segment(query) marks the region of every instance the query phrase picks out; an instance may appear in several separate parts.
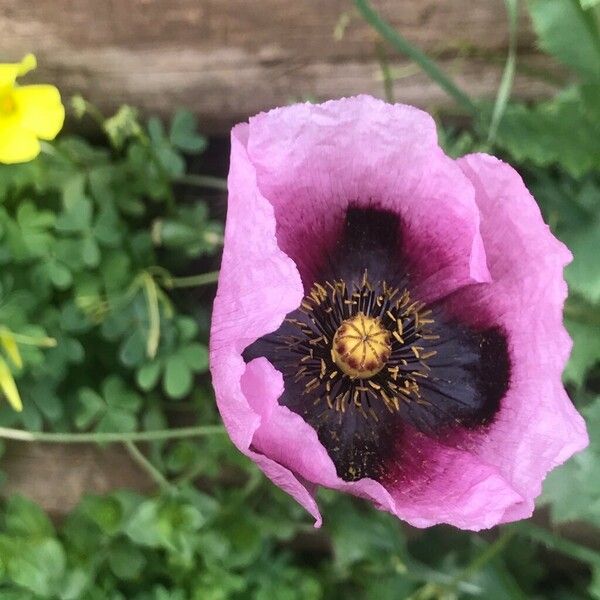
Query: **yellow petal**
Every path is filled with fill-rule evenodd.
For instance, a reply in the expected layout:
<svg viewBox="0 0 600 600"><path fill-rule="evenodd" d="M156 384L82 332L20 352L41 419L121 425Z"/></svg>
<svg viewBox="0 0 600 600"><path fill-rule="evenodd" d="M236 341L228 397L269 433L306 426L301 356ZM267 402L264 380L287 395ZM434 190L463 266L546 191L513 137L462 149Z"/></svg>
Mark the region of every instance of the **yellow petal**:
<svg viewBox="0 0 600 600"><path fill-rule="evenodd" d="M37 67L37 62L35 57L33 54L29 54L24 57L20 63L8 63L0 64L0 88L13 86L17 77L24 75Z"/></svg>
<svg viewBox="0 0 600 600"><path fill-rule="evenodd" d="M40 151L40 144L36 136L33 132L23 128L12 122L4 123L0 120L0 163L5 163L9 164L29 161L36 157Z"/></svg>
<svg viewBox="0 0 600 600"><path fill-rule="evenodd" d="M22 127L27 129L42 139L49 140L54 139L63 126L65 115L65 109L61 102L60 94L57 88L51 85L31 85L14 88L12 96Z"/></svg>
<svg viewBox="0 0 600 600"><path fill-rule="evenodd" d="M8 366L3 358L0 358L0 388L11 406L16 412L21 412L23 407L19 392L12 374Z"/></svg>

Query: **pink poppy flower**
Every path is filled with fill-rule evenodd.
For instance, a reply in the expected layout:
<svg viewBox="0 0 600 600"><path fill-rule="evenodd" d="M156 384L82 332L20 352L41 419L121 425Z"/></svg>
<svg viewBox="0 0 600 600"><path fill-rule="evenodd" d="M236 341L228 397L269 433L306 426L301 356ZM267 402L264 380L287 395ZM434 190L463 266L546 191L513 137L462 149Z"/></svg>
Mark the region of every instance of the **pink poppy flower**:
<svg viewBox="0 0 600 600"><path fill-rule="evenodd" d="M443 522L473 531L530 516L547 472L587 445L586 427L562 387L561 374L572 344L562 324L562 307L567 292L562 269L572 258L567 248L553 237L519 175L508 164L482 153L452 161L439 147L432 117L417 109L361 96L320 104L299 104L260 114L233 129L225 246L212 326L211 367L218 405L231 439L277 485L290 494L321 523L315 492L320 485L361 497L419 528Z"/></svg>

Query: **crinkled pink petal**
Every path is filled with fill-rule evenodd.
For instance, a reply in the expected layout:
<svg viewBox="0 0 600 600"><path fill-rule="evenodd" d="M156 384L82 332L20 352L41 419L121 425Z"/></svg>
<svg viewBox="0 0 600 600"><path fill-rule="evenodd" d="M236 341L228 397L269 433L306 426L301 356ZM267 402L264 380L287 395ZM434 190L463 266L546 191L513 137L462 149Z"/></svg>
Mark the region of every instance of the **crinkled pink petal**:
<svg viewBox="0 0 600 600"><path fill-rule="evenodd" d="M396 486L387 486L367 478L354 482L346 482L338 477L331 459L319 441L315 430L299 416L277 402L283 390L283 377L264 357L250 362L242 379L242 389L252 408L260 417L260 425L254 435L254 446L278 463L289 467L303 479L372 501L378 508L392 513L416 527L425 527L440 523L450 523L465 529L482 529L497 524L508 507L522 501L521 495L515 492L494 468L483 463L468 452L445 446L421 435L411 445L410 454L402 458L419 457L419 464L413 465L418 469L425 454L436 458L427 460L425 476Z"/></svg>
<svg viewBox="0 0 600 600"><path fill-rule="evenodd" d="M228 183L230 191L224 250L217 295L214 303L210 349L210 362L217 403L225 425L232 440L239 449L254 460L270 479L290 494L313 515L319 525L321 520L317 505L309 490L291 471L268 457L250 450L254 434L260 423L260 416L253 411L241 389L241 379L247 369L241 354L247 345L278 327L289 312L297 307L303 296L301 281L295 265L277 246L273 208L258 190L254 171L247 158L245 143L247 124L235 127L232 133L232 159Z"/></svg>
<svg viewBox="0 0 600 600"><path fill-rule="evenodd" d="M299 416L277 402L283 390L283 381L281 373L274 368L266 358L259 358L250 362L242 380L242 389L254 411L260 415L260 425L254 435L254 446L280 464L288 466L305 480L326 487L350 493L372 501L381 509L393 511L394 503L390 495L382 485L375 481L367 479L351 483L344 481L337 476L333 462L320 442L314 429Z"/></svg>
<svg viewBox="0 0 600 600"><path fill-rule="evenodd" d="M275 208L278 238L281 249L294 259L301 271L306 258L325 253L328 242L335 237L349 203L359 206L375 206L401 214L406 242L404 255L409 257L415 276L415 295L425 301L437 299L466 284L490 280L479 230L479 216L471 184L458 167L438 146L435 123L427 113L406 105L391 105L368 96L357 96L316 105L307 103L272 110L250 119L248 155L256 170L259 189Z"/></svg>
<svg viewBox="0 0 600 600"><path fill-rule="evenodd" d="M533 510L535 497L541 492L541 484L547 472L587 445L588 439L585 424L564 390L561 377L572 343L563 325L562 309L567 292L562 270L572 257L567 248L553 236L543 220L537 205L514 169L496 158L481 153L465 157L458 162L475 187L477 201L482 217L481 226L492 283L463 289L448 300L447 307L464 321L477 325L501 324L508 337L511 366L510 387L492 424L479 438L471 451L476 459L494 468L523 499L506 508L501 523L529 516Z"/></svg>
<svg viewBox="0 0 600 600"><path fill-rule="evenodd" d="M412 432L408 443L404 443L398 459L403 462L399 465L399 473L408 472L411 477L385 483L396 504L395 514L418 528L443 523L469 530L479 530L497 525L509 507L524 501L520 495L493 465L489 465L465 449L450 446L417 432ZM392 466L389 474L395 472Z"/></svg>

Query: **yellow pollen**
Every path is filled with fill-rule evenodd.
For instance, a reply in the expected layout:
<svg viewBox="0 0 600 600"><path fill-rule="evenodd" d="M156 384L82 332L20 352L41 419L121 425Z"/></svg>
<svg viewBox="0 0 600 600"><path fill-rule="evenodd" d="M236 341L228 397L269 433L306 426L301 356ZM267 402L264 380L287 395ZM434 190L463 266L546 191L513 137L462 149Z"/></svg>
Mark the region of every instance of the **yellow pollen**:
<svg viewBox="0 0 600 600"><path fill-rule="evenodd" d="M390 332L383 326L378 318L370 317L361 312L342 322L334 335L332 349L332 357L336 365L348 376L352 379L373 377L383 369L389 359L391 352Z"/></svg>

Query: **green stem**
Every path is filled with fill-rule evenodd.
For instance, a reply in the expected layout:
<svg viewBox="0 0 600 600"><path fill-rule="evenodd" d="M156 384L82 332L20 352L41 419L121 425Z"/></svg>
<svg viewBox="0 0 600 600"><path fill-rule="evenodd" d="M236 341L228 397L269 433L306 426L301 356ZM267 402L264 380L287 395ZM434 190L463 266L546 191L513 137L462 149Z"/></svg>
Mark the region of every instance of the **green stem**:
<svg viewBox="0 0 600 600"><path fill-rule="evenodd" d="M468 580L485 566L489 562L500 553L501 553L506 546L516 533L511 529L504 532L468 565L458 574L454 578L451 585L452 588L456 588L457 584L462 581Z"/></svg>
<svg viewBox="0 0 600 600"><path fill-rule="evenodd" d="M174 178L176 182L195 186L223 191L227 191L227 180L215 176L203 175L188 174Z"/></svg>
<svg viewBox="0 0 600 600"><path fill-rule="evenodd" d="M101 111L93 104L80 96L80 97L84 104L85 110L89 115L104 132L105 118Z"/></svg>
<svg viewBox="0 0 600 600"><path fill-rule="evenodd" d="M507 57L500 84L498 90L490 123L487 140L489 144L493 143L499 126L509 101L515 76L517 51L518 4L518 0L505 0L508 19L509 33L509 44Z"/></svg>
<svg viewBox="0 0 600 600"><path fill-rule="evenodd" d="M394 83L390 67L389 61L382 43L378 42L376 45L376 52L379 63L383 81L384 90L386 101L393 104L395 102L394 95Z"/></svg>
<svg viewBox="0 0 600 600"><path fill-rule="evenodd" d="M44 336L46 337L35 337L27 335L10 332L15 341L20 344L34 346L44 348L51 348L57 346L57 342L55 338Z"/></svg>
<svg viewBox="0 0 600 600"><path fill-rule="evenodd" d="M29 442L62 443L121 443L129 441L133 442L165 440L221 434L225 433L224 427L220 425L206 425L192 427L172 429L123 433L111 432L65 433L36 432L0 427L0 438Z"/></svg>
<svg viewBox="0 0 600 600"><path fill-rule="evenodd" d="M175 288L194 287L213 284L218 281L219 271L214 271L207 273L185 277L171 277L164 280L165 287L170 288Z"/></svg>
<svg viewBox="0 0 600 600"><path fill-rule="evenodd" d="M600 311L597 306L592 305L574 295L571 295L564 307L564 314L566 318L583 323L594 325L600 325Z"/></svg>
<svg viewBox="0 0 600 600"><path fill-rule="evenodd" d="M522 522L515 529L517 534L525 536L532 540L539 542L552 549L558 552L568 556L578 561L587 563L600 569L600 553L589 548L561 537L553 532L528 522Z"/></svg>
<svg viewBox="0 0 600 600"><path fill-rule="evenodd" d="M507 530L493 543L491 544L462 570L446 582L442 580L435 581L435 586L431 579L427 577L428 583L418 589L411 595L407 597L407 600L418 600L425 597L437 597L440 591L449 592L466 591L465 586L469 585L469 580L489 562L495 558L506 546L510 540L516 533L512 530Z"/></svg>
<svg viewBox="0 0 600 600"><path fill-rule="evenodd" d="M174 490L174 487L164 476L139 449L132 440L126 440L124 445L133 459L158 485L163 491L170 491Z"/></svg>
<svg viewBox="0 0 600 600"><path fill-rule="evenodd" d="M352 0L365 20L386 40L398 51L406 55L417 63L422 69L427 74L468 112L473 115L477 114L477 107L467 94L463 91L439 68L436 63L420 50L411 44L403 37L376 12L367 0Z"/></svg>

